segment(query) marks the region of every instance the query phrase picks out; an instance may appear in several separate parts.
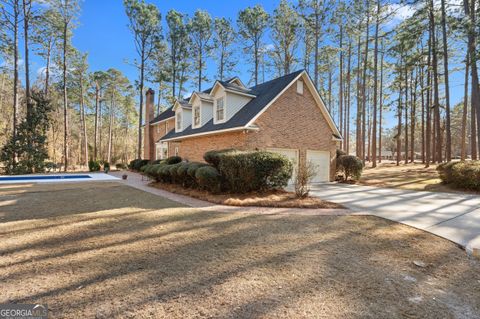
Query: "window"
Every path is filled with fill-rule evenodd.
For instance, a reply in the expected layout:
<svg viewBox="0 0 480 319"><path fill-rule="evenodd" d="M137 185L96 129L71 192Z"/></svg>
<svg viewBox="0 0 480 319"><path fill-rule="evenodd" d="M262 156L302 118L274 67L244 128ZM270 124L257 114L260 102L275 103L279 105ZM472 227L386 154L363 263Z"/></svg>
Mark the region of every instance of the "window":
<svg viewBox="0 0 480 319"><path fill-rule="evenodd" d="M181 131L182 129L182 114L181 110L177 110L176 115L176 131Z"/></svg>
<svg viewBox="0 0 480 319"><path fill-rule="evenodd" d="M168 121L166 121L165 124L165 134L169 133L168 132L168 130L169 124L168 126Z"/></svg>
<svg viewBox="0 0 480 319"><path fill-rule="evenodd" d="M178 146L176 147L175 148L175 156L179 156L179 150Z"/></svg>
<svg viewBox="0 0 480 319"><path fill-rule="evenodd" d="M156 144L156 158L157 160L164 159L168 157L168 143L162 142L164 143Z"/></svg>
<svg viewBox="0 0 480 319"><path fill-rule="evenodd" d="M299 80L298 82L297 80L297 92L298 94L302 94L303 96L303 81Z"/></svg>
<svg viewBox="0 0 480 319"><path fill-rule="evenodd" d="M195 127L199 127L200 125L200 108L201 107L197 106L193 108L193 126Z"/></svg>
<svg viewBox="0 0 480 319"><path fill-rule="evenodd" d="M156 127L157 134L158 133L160 133L160 125L159 123Z"/></svg>
<svg viewBox="0 0 480 319"><path fill-rule="evenodd" d="M225 110L224 101L224 97L223 97L216 99L216 121L223 121L225 118Z"/></svg>

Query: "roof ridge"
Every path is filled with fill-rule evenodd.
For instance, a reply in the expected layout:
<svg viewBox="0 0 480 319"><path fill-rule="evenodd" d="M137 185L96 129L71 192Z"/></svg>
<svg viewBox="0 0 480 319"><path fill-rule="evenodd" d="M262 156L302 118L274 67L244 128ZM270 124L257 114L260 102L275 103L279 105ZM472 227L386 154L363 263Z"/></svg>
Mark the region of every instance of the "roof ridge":
<svg viewBox="0 0 480 319"><path fill-rule="evenodd" d="M280 80L293 75L295 74L299 74L304 71L305 71L304 69L300 69L298 70L285 75L275 78L265 82L259 84L255 86L250 87L249 89L254 90L254 88L258 87L263 85L272 83L272 82Z"/></svg>

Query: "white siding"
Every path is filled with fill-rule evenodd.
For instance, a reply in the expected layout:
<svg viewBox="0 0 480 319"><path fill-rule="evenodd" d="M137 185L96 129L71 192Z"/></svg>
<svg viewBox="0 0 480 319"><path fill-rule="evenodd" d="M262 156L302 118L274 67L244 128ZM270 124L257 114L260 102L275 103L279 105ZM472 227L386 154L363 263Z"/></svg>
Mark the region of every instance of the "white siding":
<svg viewBox="0 0 480 319"><path fill-rule="evenodd" d="M182 130L186 129L186 128L192 124L192 110L190 109L182 108L182 122L183 120L182 126Z"/></svg>
<svg viewBox="0 0 480 319"><path fill-rule="evenodd" d="M252 98L250 97L245 96L229 92L226 92L226 119L227 121L233 117L237 112L241 110L241 108L247 104Z"/></svg>
<svg viewBox="0 0 480 319"><path fill-rule="evenodd" d="M212 119L213 117L213 102L201 101L201 124L202 126Z"/></svg>

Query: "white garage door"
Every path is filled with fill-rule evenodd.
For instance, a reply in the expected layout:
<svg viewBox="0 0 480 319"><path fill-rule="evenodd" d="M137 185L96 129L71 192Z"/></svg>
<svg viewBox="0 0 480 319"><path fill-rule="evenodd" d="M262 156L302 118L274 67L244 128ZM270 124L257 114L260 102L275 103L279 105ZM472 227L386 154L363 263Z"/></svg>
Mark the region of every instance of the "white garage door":
<svg viewBox="0 0 480 319"><path fill-rule="evenodd" d="M307 162L312 162L315 166L316 174L312 181L314 183L322 182L326 182L330 180L330 153L327 151L319 151L307 150L306 159L307 157Z"/></svg>
<svg viewBox="0 0 480 319"><path fill-rule="evenodd" d="M266 150L268 151L283 155L289 159L292 163L293 164L294 172L291 179L289 180L289 184L293 184L295 179L295 178L294 174L298 166L299 157L298 154L298 150L294 149L286 149L274 148L270 148Z"/></svg>

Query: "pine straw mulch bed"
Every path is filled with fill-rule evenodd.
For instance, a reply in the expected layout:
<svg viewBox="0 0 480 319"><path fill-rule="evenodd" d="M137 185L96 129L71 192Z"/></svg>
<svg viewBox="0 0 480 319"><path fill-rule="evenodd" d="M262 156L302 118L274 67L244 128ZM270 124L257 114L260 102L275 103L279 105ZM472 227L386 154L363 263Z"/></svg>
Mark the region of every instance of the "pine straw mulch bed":
<svg viewBox="0 0 480 319"><path fill-rule="evenodd" d="M176 184L172 184L156 182L153 182L149 185L173 193L183 195L221 205L238 206L272 207L279 208L293 208L322 209L345 209L345 207L339 204L323 200L316 197L297 198L294 193L281 190L275 190L268 192L255 192L243 194L232 194L228 193L212 194L206 191L196 189L186 188Z"/></svg>

